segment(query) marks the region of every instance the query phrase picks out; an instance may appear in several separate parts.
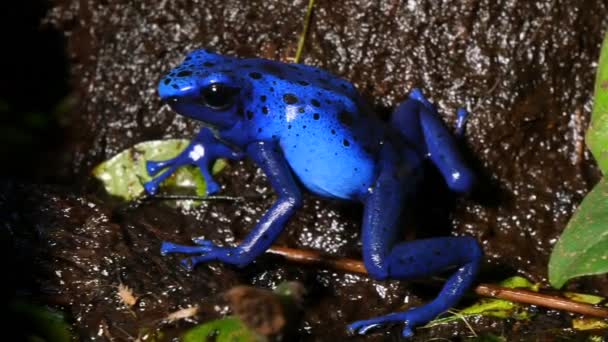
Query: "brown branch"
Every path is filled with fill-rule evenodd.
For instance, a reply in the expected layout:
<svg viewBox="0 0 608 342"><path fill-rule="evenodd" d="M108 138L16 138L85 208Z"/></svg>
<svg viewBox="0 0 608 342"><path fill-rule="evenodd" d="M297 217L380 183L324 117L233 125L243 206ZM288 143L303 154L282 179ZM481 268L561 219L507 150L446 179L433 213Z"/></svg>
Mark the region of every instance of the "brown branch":
<svg viewBox="0 0 608 342"><path fill-rule="evenodd" d="M491 284L479 284L473 291L480 296L503 299L505 300L575 313L602 318L608 318L608 309L601 307L574 301L566 298L544 294L522 289L507 288ZM306 264L319 266L352 273L367 275L367 271L361 261L353 259L332 257L316 251L296 249L284 247L274 246L267 250L267 253L282 256L291 261L301 264Z"/></svg>
<svg viewBox="0 0 608 342"><path fill-rule="evenodd" d="M539 293L523 289L519 289L507 288L491 284L480 284L474 289L477 294L482 296L499 298L511 301L544 307L553 309L566 311L591 316L603 318L608 318L608 309L602 307L580 302L574 301L566 298Z"/></svg>

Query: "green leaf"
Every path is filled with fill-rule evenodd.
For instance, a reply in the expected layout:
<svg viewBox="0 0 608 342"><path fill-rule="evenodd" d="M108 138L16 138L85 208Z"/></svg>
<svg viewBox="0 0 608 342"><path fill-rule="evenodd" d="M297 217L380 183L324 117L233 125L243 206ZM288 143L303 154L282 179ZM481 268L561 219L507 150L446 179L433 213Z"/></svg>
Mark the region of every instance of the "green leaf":
<svg viewBox="0 0 608 342"><path fill-rule="evenodd" d="M572 328L576 330L582 331L593 330L608 329L608 323L604 320L599 318L587 317L582 318L576 318L572 320Z"/></svg>
<svg viewBox="0 0 608 342"><path fill-rule="evenodd" d="M251 330L238 318L229 316L222 319L207 322L196 326L186 332L183 336L183 342L201 342L205 341L226 342L253 342L258 341L262 342L267 340L266 338L257 334Z"/></svg>
<svg viewBox="0 0 608 342"><path fill-rule="evenodd" d="M591 119L591 123L586 135L586 143L597 161L600 168L605 175L608 171L608 33L604 36L595 83L595 93L594 104Z"/></svg>
<svg viewBox="0 0 608 342"><path fill-rule="evenodd" d="M608 180L604 177L584 199L574 215L571 219L552 252L549 263L549 282L556 288L561 288L566 281L575 277L598 274L608 272Z"/></svg>
<svg viewBox="0 0 608 342"><path fill-rule="evenodd" d="M21 301L16 301L11 303L9 315L15 317L20 321L25 323L29 328L27 332L27 339L31 341L66 342L72 341L72 337L70 327L62 313L45 306L41 306Z"/></svg>
<svg viewBox="0 0 608 342"><path fill-rule="evenodd" d="M189 141L184 139L163 140L143 142L123 151L95 167L92 173L94 177L100 180L109 194L129 200L139 197L144 193L143 183L153 179L146 171L145 163L149 160L166 160L175 157L188 146ZM206 196L206 185L205 180L196 166L187 166L179 169L170 177L161 184L161 189L167 192L182 194L186 193ZM215 175L224 168L226 164L224 160L218 159L213 166L212 171Z"/></svg>
<svg viewBox="0 0 608 342"><path fill-rule="evenodd" d="M512 318L520 320L527 319L531 316L525 308L526 307L516 303L501 299L481 299L472 305L461 310L451 310L452 315L434 320L428 323L425 327L429 327L467 318L473 316L488 316L500 318ZM522 277L516 276L501 281L499 285L510 288L525 288L537 292L539 286Z"/></svg>
<svg viewBox="0 0 608 342"><path fill-rule="evenodd" d="M589 304L596 305L597 305L605 301L606 299L607 298L595 295L579 293L571 292L563 292L562 295L567 298L576 301Z"/></svg>

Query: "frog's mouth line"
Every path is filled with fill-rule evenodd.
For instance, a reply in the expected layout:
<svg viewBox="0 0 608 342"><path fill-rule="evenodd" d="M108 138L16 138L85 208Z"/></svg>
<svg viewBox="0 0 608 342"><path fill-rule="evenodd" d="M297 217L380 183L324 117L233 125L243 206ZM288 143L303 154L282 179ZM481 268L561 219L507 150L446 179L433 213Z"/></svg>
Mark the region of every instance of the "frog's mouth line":
<svg viewBox="0 0 608 342"><path fill-rule="evenodd" d="M230 116L222 115L226 110L235 107L235 105L228 106L226 109L218 109L210 107L201 100L194 97L171 97L173 98L161 99L163 105L168 105L173 112L185 117L195 120L213 128L226 127L233 125L221 120L226 120ZM213 112L217 112L218 114L214 116Z"/></svg>
<svg viewBox="0 0 608 342"><path fill-rule="evenodd" d="M202 103L200 97L199 99L195 98L183 97L172 96L165 99L161 99L162 104L168 105L172 110L179 113L183 112L178 109L183 106L196 106L197 108L204 109L206 106Z"/></svg>

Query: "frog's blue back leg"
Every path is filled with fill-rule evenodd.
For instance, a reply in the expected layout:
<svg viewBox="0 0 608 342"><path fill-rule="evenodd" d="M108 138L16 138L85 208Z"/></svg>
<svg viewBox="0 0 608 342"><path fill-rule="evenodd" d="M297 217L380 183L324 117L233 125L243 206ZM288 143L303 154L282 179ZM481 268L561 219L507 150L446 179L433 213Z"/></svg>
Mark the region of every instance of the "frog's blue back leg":
<svg viewBox="0 0 608 342"><path fill-rule="evenodd" d="M470 191L474 181L473 173L464 161L454 138L442 122L435 108L423 95L419 89L413 89L408 99L397 107L392 116L391 123L423 156L428 156L441 173L450 189L461 193ZM456 131L457 136L463 135L467 114L464 109L459 109Z"/></svg>
<svg viewBox="0 0 608 342"><path fill-rule="evenodd" d="M455 305L474 280L479 268L482 252L475 239L468 237L447 237L396 243L396 237L399 230L398 218L412 196L406 192L412 189L410 182L416 180L416 174L402 174L390 154L384 152L381 156L381 171L373 192L364 202L364 213L362 239L363 243L363 257L368 273L375 279L403 279L425 277L453 268L457 268L448 280L435 300L423 306L406 311L357 322L350 325L349 330L364 334L368 329L385 324L405 323L404 336L412 336L414 327L426 323Z"/></svg>

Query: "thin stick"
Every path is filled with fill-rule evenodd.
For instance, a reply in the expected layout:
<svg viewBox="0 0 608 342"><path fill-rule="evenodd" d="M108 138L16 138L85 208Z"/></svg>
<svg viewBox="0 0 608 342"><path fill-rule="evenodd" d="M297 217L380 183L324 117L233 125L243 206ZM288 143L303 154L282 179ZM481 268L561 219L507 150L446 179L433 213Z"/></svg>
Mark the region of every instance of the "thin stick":
<svg viewBox="0 0 608 342"><path fill-rule="evenodd" d="M503 287L491 284L480 284L473 291L480 296L497 298L515 302L538 306L596 317L608 318L608 309L584 303L577 302L566 298L538 293L522 289L516 289ZM319 252L315 251L295 249L284 247L273 246L266 252L275 255L280 255L291 261L302 264L316 265L342 271L367 275L367 271L361 261L353 259L329 257Z"/></svg>
<svg viewBox="0 0 608 342"><path fill-rule="evenodd" d="M232 196L216 195L208 196L186 195L158 195L151 197L146 197L146 200L183 200L206 201L232 201L237 202L246 200L247 198L243 196Z"/></svg>
<svg viewBox="0 0 608 342"><path fill-rule="evenodd" d="M296 54L293 60L295 63L299 63L302 55L305 43L306 37L308 33L309 26L313 8L315 0L309 0L307 10L304 21L302 33L301 34L298 43Z"/></svg>
<svg viewBox="0 0 608 342"><path fill-rule="evenodd" d="M535 292L523 289L519 289L507 288L491 284L480 284L475 288L475 292L479 295L488 297L492 297L523 303L534 305L586 315L603 318L608 318L608 310L601 307L579 302L564 298Z"/></svg>

